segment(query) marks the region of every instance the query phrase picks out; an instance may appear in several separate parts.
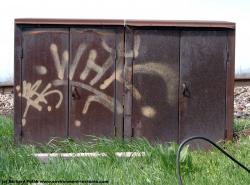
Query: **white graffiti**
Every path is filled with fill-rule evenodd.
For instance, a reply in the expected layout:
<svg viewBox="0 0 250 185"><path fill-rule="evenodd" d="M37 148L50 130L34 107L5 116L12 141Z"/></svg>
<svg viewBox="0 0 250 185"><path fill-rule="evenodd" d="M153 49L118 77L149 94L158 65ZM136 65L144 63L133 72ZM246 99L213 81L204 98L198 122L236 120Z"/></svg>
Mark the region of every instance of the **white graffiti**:
<svg viewBox="0 0 250 185"><path fill-rule="evenodd" d="M115 104L115 100L113 97L109 96L102 92L98 90L87 84L80 82L72 81L71 84L72 86L81 88L82 89L86 90L96 95L92 95L88 96L87 100L85 103L82 113L85 114L87 113L89 107L91 102L97 102L101 104L107 108L111 111L114 112ZM54 86L62 86L67 85L67 81L60 80L56 80L52 82ZM121 104L117 99L116 101L116 109L117 113L121 114L123 110L123 108Z"/></svg>
<svg viewBox="0 0 250 185"><path fill-rule="evenodd" d="M96 49L88 48L87 43L81 43L77 49L71 64L69 61L69 50L64 50L60 55L56 43L51 43L49 49L55 68L57 76L52 82L47 84L43 90L39 90L42 80L37 80L33 85L29 82L23 81L22 88L22 92L20 92L21 88L20 86L16 86L16 90L19 92L19 96L23 97L27 102L23 115L23 125L26 125L26 118L29 108L32 107L41 112L43 108L42 104L48 104L46 97L53 94L59 97L58 103L54 107L59 108L62 102L63 96L59 90L49 90L52 86L63 86L68 85L69 80L72 86L91 92L92 94L87 97L82 109L82 113L86 115L91 106L91 103L96 102L102 105L109 110L121 114L123 113L123 104L115 98L104 93L103 91L109 87L112 83L117 82L124 84L124 87L132 92L133 98L137 101L142 101L143 97L137 88L132 84L128 84L124 82L124 69L134 75L139 74L143 74L159 76L164 82L166 87L167 92L165 98L170 104L174 103L172 94L175 92L173 81L169 79L176 76L174 70L166 64L162 64L155 61L149 61L142 64L135 64L129 67L123 64L123 60L118 59L122 57L129 58L137 58L139 55L139 51L141 43L141 39L140 36L135 34L134 38L133 49L124 53L122 42L119 43L116 48L110 47L106 41L101 37L101 45L103 49L109 53L109 55L102 65L98 64L96 61L98 58L98 53ZM148 118L153 118L157 113L153 107L149 105L144 105L141 109L141 114ZM82 81L74 81L75 74L83 54L87 54L87 59L85 67L80 71L78 78ZM102 81L98 88L94 87L102 78L111 67L117 68L112 73L112 74ZM48 72L45 66L40 65L35 67L36 72L40 75L47 75ZM91 71L95 72L95 76L87 82L85 82L88 78ZM82 123L78 120L75 120L75 126L79 127ZM47 111L51 112L52 110L51 104L47 106ZM121 61L115 64L115 61Z"/></svg>
<svg viewBox="0 0 250 185"><path fill-rule="evenodd" d="M42 75L46 75L47 73L47 68L46 67L41 65L42 66L37 66L35 67L38 74Z"/></svg>
<svg viewBox="0 0 250 185"><path fill-rule="evenodd" d="M59 96L59 98L58 102L55 106L55 108L59 108L62 102L63 98L63 97L62 93L58 90L49 90L52 86L51 82L50 84L49 82L44 89L40 92L38 91L42 82L42 80L38 80L33 84L29 82L23 81L22 88L22 92L20 92L17 94L25 99L26 99L26 106L24 111L22 120L23 126L26 124L26 116L30 107L30 106L38 110L38 111L42 111L42 107L41 103L48 104L46 97L54 94ZM51 111L51 106L49 106L47 107L48 111ZM20 90L20 86L15 87L18 91Z"/></svg>
<svg viewBox="0 0 250 185"><path fill-rule="evenodd" d="M56 44L52 43L50 46L50 50L54 61L55 66L58 76L59 79L63 79L64 77L65 70L68 64L69 56L69 54L67 50L64 51L62 55L62 60L61 62L58 54L58 49Z"/></svg>
<svg viewBox="0 0 250 185"><path fill-rule="evenodd" d="M90 71L92 70L96 72L97 73L96 76L88 83L92 86L96 84L94 83L97 83L109 68L113 65L113 61L111 56L104 62L103 66L100 66L95 63L96 57L97 57L97 53L96 50L91 50L89 54L89 58L88 58L86 66L82 73L81 72L80 79L84 81L87 77L88 76Z"/></svg>
<svg viewBox="0 0 250 185"><path fill-rule="evenodd" d="M72 80L75 73L75 71L77 67L81 57L84 52L86 48L86 44L84 43L80 44L80 45L77 50L77 52L73 60L73 62L70 66L69 79Z"/></svg>

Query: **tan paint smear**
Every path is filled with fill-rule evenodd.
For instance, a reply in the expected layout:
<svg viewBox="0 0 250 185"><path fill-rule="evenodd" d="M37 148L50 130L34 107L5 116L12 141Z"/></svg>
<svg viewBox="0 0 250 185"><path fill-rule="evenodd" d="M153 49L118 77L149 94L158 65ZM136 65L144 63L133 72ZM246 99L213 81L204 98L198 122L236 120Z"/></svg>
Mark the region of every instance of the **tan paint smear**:
<svg viewBox="0 0 250 185"><path fill-rule="evenodd" d="M101 68L101 69L98 73L97 71L97 75L90 81L90 85L93 85L98 82L105 73L112 65L113 63L112 56L109 56L107 60L105 62Z"/></svg>
<svg viewBox="0 0 250 185"><path fill-rule="evenodd" d="M59 79L63 79L64 77L65 70L68 64L69 59L69 55L68 51L64 51L62 55L62 63L59 58L58 49L56 44L52 43L50 46L50 50L54 61L55 66L58 76Z"/></svg>
<svg viewBox="0 0 250 185"><path fill-rule="evenodd" d="M114 112L114 103L112 99L112 102L109 102L111 101L103 98L103 97L95 95L91 95L90 97L89 95L85 103L82 113L85 114L86 114L88 110L91 103L92 102L97 102L101 104L107 108L112 112ZM117 111L120 115L122 113L122 109L119 108L119 106L117 107Z"/></svg>
<svg viewBox="0 0 250 185"><path fill-rule="evenodd" d="M85 80L89 74L91 70L95 71L97 73L95 77L91 80L89 84L93 86L94 84L98 82L105 73L112 65L113 63L112 56L109 56L107 60L106 60L102 66L96 64L95 62L97 55L97 54L96 50L91 50L89 54L89 58L88 58L86 66L82 73L81 72L80 78L81 80Z"/></svg>
<svg viewBox="0 0 250 185"><path fill-rule="evenodd" d="M26 124L26 119L24 117L22 120L22 126L23 128Z"/></svg>
<svg viewBox="0 0 250 185"><path fill-rule="evenodd" d="M80 122L82 121L77 120L76 119L74 123L76 127L80 127L82 123Z"/></svg>
<svg viewBox="0 0 250 185"><path fill-rule="evenodd" d="M74 58L73 62L70 67L69 78L71 80L72 80L76 69L80 60L80 59L86 48L86 44L82 43L82 45L81 43L77 50L77 52Z"/></svg>
<svg viewBox="0 0 250 185"><path fill-rule="evenodd" d="M47 74L47 68L46 67L41 65L42 66L36 66L35 68L38 74L43 75Z"/></svg>
<svg viewBox="0 0 250 185"><path fill-rule="evenodd" d="M59 100L56 106L54 107L58 108L61 104L63 99L63 97L62 93L58 90L48 90L52 87L51 83L48 83L41 93L38 92L38 90L41 84L42 84L42 80L38 80L32 85L31 83L24 81L23 82L23 91L21 95L22 97L26 99L26 106L23 115L23 119L25 119L25 118L30 107L30 106L38 110L38 111L42 111L42 107L39 103L43 103L47 104L46 96L48 96L54 94L55 94L59 96Z"/></svg>
<svg viewBox="0 0 250 185"><path fill-rule="evenodd" d="M168 92L166 97L166 101L167 101L172 105L175 103L174 98L175 100L176 90L175 80L172 80L177 78L177 75L173 69L171 68L166 64L163 65L163 64L151 62L147 62L149 63L141 64L137 64L133 66L133 73L136 74L140 73L143 74L155 75L160 77L164 80L165 84L165 86Z"/></svg>
<svg viewBox="0 0 250 185"><path fill-rule="evenodd" d="M153 107L149 106L145 106L141 108L141 110L142 114L146 117L151 118L155 117L156 113L155 109Z"/></svg>
<svg viewBox="0 0 250 185"><path fill-rule="evenodd" d="M49 112L52 110L51 106L48 106L47 109Z"/></svg>
<svg viewBox="0 0 250 185"><path fill-rule="evenodd" d="M89 85L79 82L72 81L71 84L74 86L79 87L88 91L91 92L96 95L95 98L90 98L89 102L94 101L101 103L102 105L106 107L113 112L114 110L114 98L113 98L98 90ZM121 114L123 111L123 107L119 101L117 99L116 101L116 109L117 113ZM61 80L56 80L52 83L56 86L67 85L67 81ZM84 106L84 108L83 113L87 113L89 105L88 106L87 101ZM91 96L93 96L92 94Z"/></svg>
<svg viewBox="0 0 250 185"><path fill-rule="evenodd" d="M90 50L89 56L87 62L86 66L82 73L81 72L80 78L81 80L85 80L87 77L91 69L92 69L97 72L101 71L101 67L96 64L95 63L95 59L96 61L97 54L96 50Z"/></svg>
<svg viewBox="0 0 250 185"><path fill-rule="evenodd" d="M111 53L113 52L113 49L110 47L108 45L105 41L106 40L102 40L102 44L101 42L103 48L108 52Z"/></svg>
<svg viewBox="0 0 250 185"><path fill-rule="evenodd" d="M100 86L100 89L106 89L115 79L120 82L121 82L123 81L122 76L123 70L119 69L117 69L115 73L114 71L111 76L104 81Z"/></svg>
<svg viewBox="0 0 250 185"><path fill-rule="evenodd" d="M123 78L122 77L123 71L122 69L118 69L118 70L115 71L117 72L113 72L113 74L100 85L100 89L105 89L115 80L116 80L122 83L123 82ZM133 97L137 100L141 100L142 98L142 97L139 91L135 86L131 84L132 85L129 85L125 83L125 87L128 89L133 91Z"/></svg>
<svg viewBox="0 0 250 185"><path fill-rule="evenodd" d="M134 46L133 44L134 48L134 49L130 51L125 53L125 57L128 58L135 58L139 55L139 51L141 40L140 36L139 35L135 35L134 38Z"/></svg>
<svg viewBox="0 0 250 185"><path fill-rule="evenodd" d="M18 91L20 90L20 86L18 84L16 87L17 92Z"/></svg>

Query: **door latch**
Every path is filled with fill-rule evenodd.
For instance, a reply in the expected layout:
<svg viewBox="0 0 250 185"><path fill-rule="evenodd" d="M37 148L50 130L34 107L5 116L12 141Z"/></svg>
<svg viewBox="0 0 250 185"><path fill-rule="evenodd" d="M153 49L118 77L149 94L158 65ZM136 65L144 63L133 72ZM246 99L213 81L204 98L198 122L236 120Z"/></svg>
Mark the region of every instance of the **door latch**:
<svg viewBox="0 0 250 185"><path fill-rule="evenodd" d="M73 100L80 99L81 98L79 93L77 89L77 87L73 86L72 87L72 98Z"/></svg>
<svg viewBox="0 0 250 185"><path fill-rule="evenodd" d="M186 82L185 81L182 85L183 95L184 97L188 97L188 99L191 95L190 88L190 83Z"/></svg>

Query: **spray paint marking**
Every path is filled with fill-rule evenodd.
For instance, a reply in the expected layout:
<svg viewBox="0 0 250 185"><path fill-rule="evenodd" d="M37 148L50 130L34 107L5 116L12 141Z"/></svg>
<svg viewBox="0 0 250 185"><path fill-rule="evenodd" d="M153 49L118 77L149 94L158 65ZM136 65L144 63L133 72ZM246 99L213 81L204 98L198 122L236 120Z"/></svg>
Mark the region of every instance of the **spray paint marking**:
<svg viewBox="0 0 250 185"><path fill-rule="evenodd" d="M175 103L174 98L172 95L175 94L176 88L175 90L175 85L172 83L176 83L170 79L176 79L176 73L168 65L164 64L164 65L159 63L151 62L147 62L149 63L142 64L138 64L133 66L133 70L134 74L138 74L138 73L151 75L155 75L160 77L164 80L165 86L168 92L166 98L165 96L166 101L167 101L172 105Z"/></svg>
<svg viewBox="0 0 250 185"><path fill-rule="evenodd" d="M42 84L42 80L37 80L33 85L29 82L23 81L23 90L21 94L21 95L25 100L26 98L26 106L23 115L23 120L22 118L23 127L26 123L26 116L30 107L32 107L38 110L38 111L42 111L42 107L41 103L47 104L48 103L46 99L47 96L54 94L59 96L59 100L55 107L56 108L58 109L62 103L63 97L62 93L58 90L48 90L52 87L51 83L48 83L44 89L39 94L38 90L41 84Z"/></svg>
<svg viewBox="0 0 250 185"><path fill-rule="evenodd" d="M80 127L82 123L80 122L82 121L77 120L76 119L74 123L76 127Z"/></svg>
<svg viewBox="0 0 250 185"><path fill-rule="evenodd" d="M128 51L130 52L126 52L125 54L125 57L130 58L137 58L139 54L139 50L141 41L141 39L139 35L135 35L134 38L134 46L133 44L134 48L135 49Z"/></svg>
<svg viewBox="0 0 250 185"><path fill-rule="evenodd" d="M18 91L20 90L20 86L18 84L16 87L17 92Z"/></svg>
<svg viewBox="0 0 250 185"><path fill-rule="evenodd" d="M101 104L113 112L115 103L114 102L114 98L110 96L109 96L102 92L98 90L87 84L85 84L81 82L72 81L71 83L73 86L78 87L93 93L96 95L92 95L88 96L87 100L85 103L82 113L85 114L87 113L89 107L91 102L97 102ZM118 114L121 114L123 111L123 107L119 101L117 99L116 101L116 110ZM59 86L66 85L67 83L67 81L60 80L56 80L52 82L54 86Z"/></svg>
<svg viewBox="0 0 250 185"><path fill-rule="evenodd" d="M52 56L53 57L55 66L58 76L59 79L63 79L64 77L65 70L68 64L69 56L69 54L67 50L64 51L62 55L62 62L61 62L59 57L57 45L53 43L50 45L50 49Z"/></svg>
<svg viewBox="0 0 250 185"><path fill-rule="evenodd" d="M156 113L156 111L153 107L149 106L145 106L141 108L141 110L142 114L146 117L151 118L155 117Z"/></svg>
<svg viewBox="0 0 250 185"><path fill-rule="evenodd" d="M88 83L92 86L96 84L94 83L97 83L109 68L112 66L113 62L112 58L110 55L108 58L104 63L103 66L100 66L95 63L96 57L97 57L97 53L96 50L91 50L89 54L89 58L88 58L86 66L82 73L81 72L80 78L81 80L85 80L89 74L90 70L92 70L96 72L97 73L96 76Z"/></svg>
<svg viewBox="0 0 250 185"><path fill-rule="evenodd" d="M101 79L106 72L113 64L113 59L112 55L117 51L109 46L103 38L101 38L101 44L105 51L111 54L110 55L102 66L95 63L98 56L96 49L91 49L84 69L79 77L82 81L86 80L91 70L95 71L97 73L95 77L88 82L91 85L81 82L71 81L71 84L93 93L94 95L88 96L81 113L86 114L92 102L98 102L111 111L114 111L114 107L116 103L115 109L118 114L123 113L123 107L119 101L114 99L113 97L109 96L97 89L92 87L94 85ZM73 60L72 64L69 64L69 54L67 50L63 51L61 61L59 57L57 45L53 43L50 46L50 50L54 63L58 78L53 81L53 86L67 85L67 81L64 81L65 72L67 69L68 64L69 66L69 80L73 79L76 70L82 56L87 47L85 43L80 44ZM40 94L37 91L42 82L39 79L32 87L30 83L23 82L23 93L18 93L18 95L27 99L27 105L23 117L23 125L27 124L25 119L30 105L39 111L43 110L40 103L48 103L45 97L50 94L58 94L60 98L56 108L58 108L62 102L63 96L61 92L57 90L48 91L51 86L50 82ZM153 62L148 62L144 64L135 64L133 67L133 74L140 74L156 75L160 77L164 80L168 92L166 98L171 104L172 95L174 91L174 85L171 85L170 77L174 77L175 73L168 66ZM124 71L122 61L117 65L117 69L98 87L102 90L104 90L110 86L115 80L121 83L124 81L123 76ZM118 57L133 58L138 58L141 41L140 35L134 35L134 49L123 54L122 43L118 43ZM156 110L152 107L147 105L141 108L142 115L149 118L153 118L156 114ZM129 85L124 83L126 89L133 91L133 97L138 101L142 101L142 96L138 89L132 84ZM37 66L36 70L39 75L47 75L47 68L43 66ZM47 106L47 110L50 112L52 110L51 106ZM17 86L15 90L20 91L20 86ZM132 68L128 66L128 70L132 70Z"/></svg>
<svg viewBox="0 0 250 185"><path fill-rule="evenodd" d="M46 75L47 73L47 68L45 66L41 65L40 66L36 66L35 68L38 74L42 75Z"/></svg>
<svg viewBox="0 0 250 185"><path fill-rule="evenodd" d="M82 43L82 45L81 43L77 50L77 52L74 58L73 62L74 63L70 65L70 68L69 79L72 80L76 69L80 60L81 57L84 52L84 51L86 48L86 44Z"/></svg>

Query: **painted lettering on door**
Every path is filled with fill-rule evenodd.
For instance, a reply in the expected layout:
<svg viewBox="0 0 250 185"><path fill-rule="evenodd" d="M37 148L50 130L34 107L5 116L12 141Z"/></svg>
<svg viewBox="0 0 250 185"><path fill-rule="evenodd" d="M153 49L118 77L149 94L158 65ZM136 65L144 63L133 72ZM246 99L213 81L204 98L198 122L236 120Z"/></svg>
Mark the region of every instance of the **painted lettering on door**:
<svg viewBox="0 0 250 185"><path fill-rule="evenodd" d="M53 108L58 109L62 103L64 96L56 87L68 85L68 80L72 86L85 90L91 93L86 99L85 103L82 106L82 113L83 115L87 114L93 102L98 103L113 112L115 111L119 114L123 114L123 103L110 96L103 91L116 81L122 83L124 82L123 72L124 74L124 68L122 63L116 63L116 68L110 76L103 78L107 71L113 66L114 62L123 60L118 60L113 56L120 57L134 58L138 57L140 50L141 39L139 35L134 35L134 49L125 53L119 49L110 47L106 41L102 38L101 46L109 55L107 59L102 64L98 64L96 61L98 54L97 50L89 48L89 46L84 42L79 45L71 63L69 61L69 51L66 50L59 54L59 49L56 43L51 43L47 51L51 54L51 59L57 75L57 77L48 84L43 84L43 80L39 79L33 84L24 80L21 85L15 86L20 96L26 100L26 106L23 115L22 121L23 127L26 123L26 118L30 108L34 108L38 111L43 111L45 107L49 112L53 110ZM163 64L156 61L147 61L143 64L134 64L132 68L127 66L128 70L133 71L133 75L139 74L154 75L158 76L163 80L167 90L166 97L162 97L170 103L174 103L173 97L171 95L175 92L174 85L171 84L172 82L169 77L176 76L175 72L167 63ZM152 119L157 115L157 111L150 105L141 106L141 114L147 118ZM132 84L123 83L125 88L131 90L135 101L141 101L143 97L140 91ZM38 64L35 68L37 75L48 75L48 69L44 66ZM76 74L76 70L81 62L86 64L79 76L80 81L74 81L73 78ZM50 105L46 98L48 96L54 96L59 99L56 105ZM95 72L95 76L88 81L86 81L91 71ZM87 53L87 61L81 61L81 56ZM93 86L100 81L102 83L98 87ZM45 88L41 90L41 86L45 86ZM121 43L116 47L120 48ZM74 122L79 123L79 119ZM68 72L68 76L64 74ZM81 124L75 124L79 126Z"/></svg>

